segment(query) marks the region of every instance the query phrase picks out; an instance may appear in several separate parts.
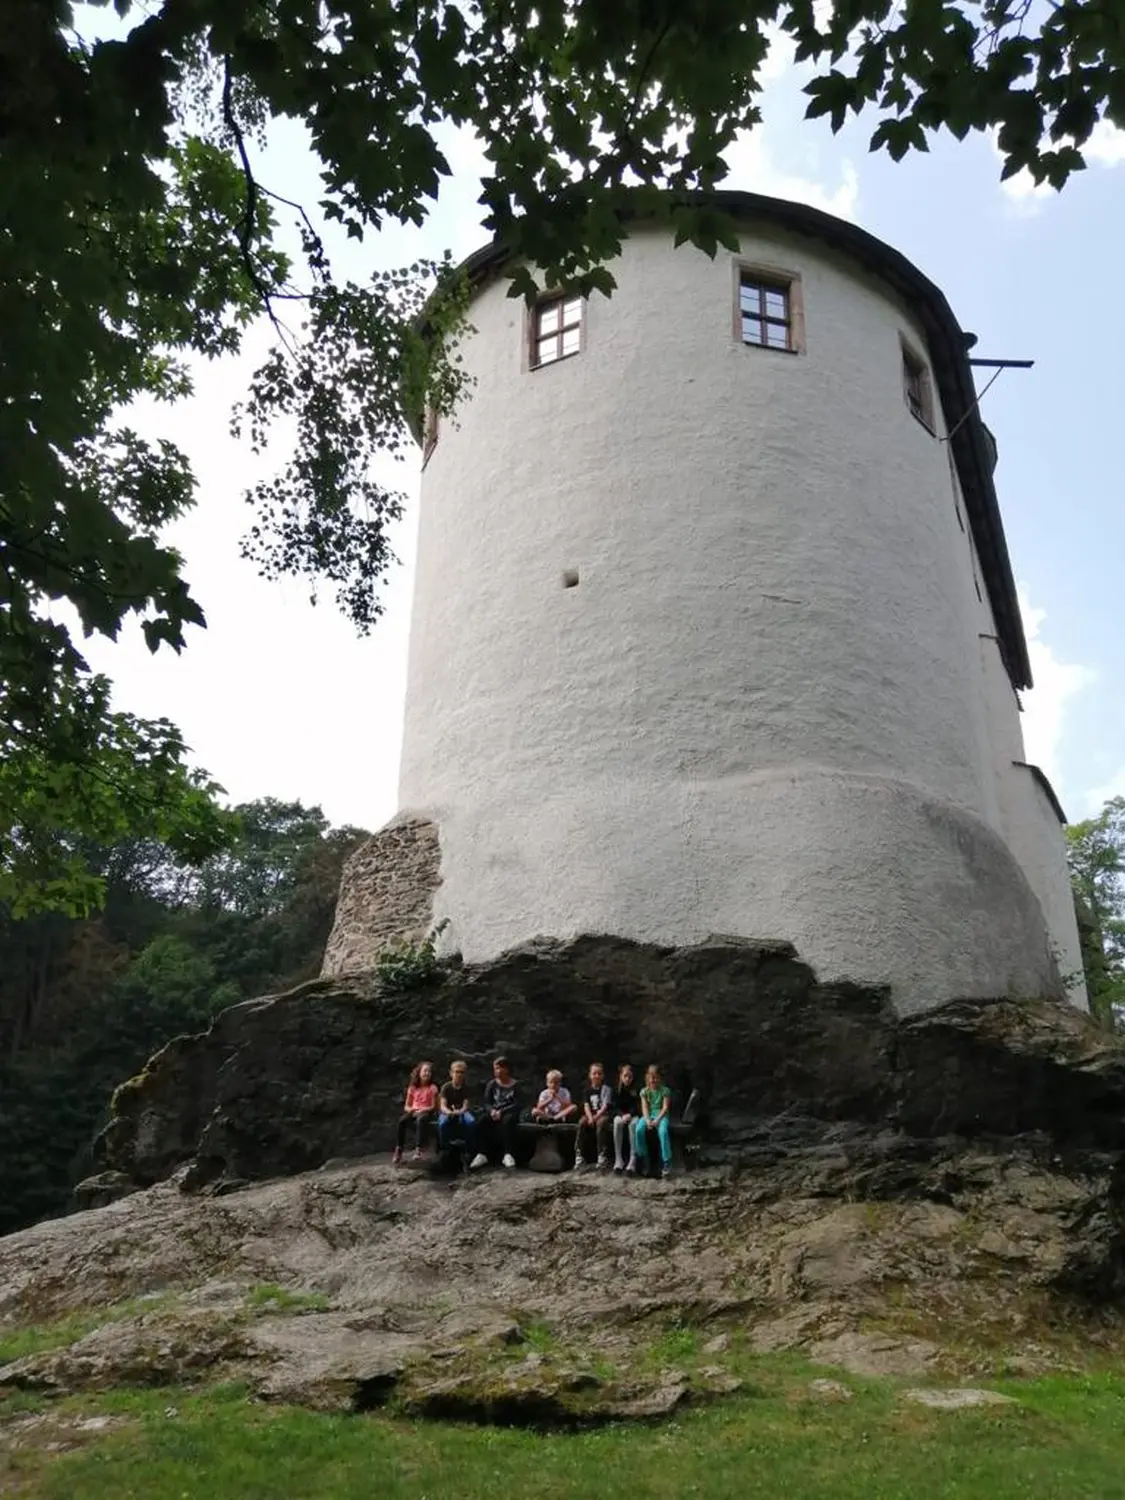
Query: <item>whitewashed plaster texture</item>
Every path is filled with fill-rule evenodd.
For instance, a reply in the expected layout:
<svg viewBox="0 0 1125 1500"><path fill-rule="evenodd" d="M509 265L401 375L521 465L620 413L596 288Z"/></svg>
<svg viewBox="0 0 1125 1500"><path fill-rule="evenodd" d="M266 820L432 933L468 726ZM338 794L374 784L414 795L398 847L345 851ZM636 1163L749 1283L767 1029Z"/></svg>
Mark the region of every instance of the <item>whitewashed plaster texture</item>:
<svg viewBox="0 0 1125 1500"><path fill-rule="evenodd" d="M1005 838L1037 897L1046 921L1048 944L1062 973L1069 978L1068 999L1079 1008L1088 1009L1078 931L1066 861L1066 847L1058 812L1025 759L1019 700L1005 665L976 547L966 522L964 504L955 472L951 472L960 550L970 559L965 572L965 618L975 634L980 669L972 708L976 724L983 724L983 742L991 775L986 778L986 818Z"/></svg>
<svg viewBox="0 0 1125 1500"><path fill-rule="evenodd" d="M1024 761L1024 747L1016 697L1012 690L994 634L982 633L979 641L982 679L990 709L995 771L1002 832L1037 895L1046 920L1050 942L1063 975L1069 976L1069 999L1081 1008L1089 1008L1082 972L1082 956L1066 860L1065 842L1059 816L1035 772Z"/></svg>
<svg viewBox="0 0 1125 1500"><path fill-rule="evenodd" d="M823 978L886 983L904 1012L956 997L1057 991L1041 901L1051 882L1019 867L997 778L995 719L1016 710L982 671L971 548L959 522L945 443L914 419L903 400L900 339L925 352L925 337L890 290L827 244L764 226L743 236L742 260L783 268L802 277L807 349L798 355L744 346L735 334L733 256L706 257L657 230L637 229L614 268L618 292L588 303L581 355L529 371L523 309L495 279L475 296L465 361L478 382L456 425L447 422L425 470L400 790L402 810L439 826L442 874L433 909L468 960L485 959L537 934L615 933L656 942L692 942L714 932L791 940Z"/></svg>

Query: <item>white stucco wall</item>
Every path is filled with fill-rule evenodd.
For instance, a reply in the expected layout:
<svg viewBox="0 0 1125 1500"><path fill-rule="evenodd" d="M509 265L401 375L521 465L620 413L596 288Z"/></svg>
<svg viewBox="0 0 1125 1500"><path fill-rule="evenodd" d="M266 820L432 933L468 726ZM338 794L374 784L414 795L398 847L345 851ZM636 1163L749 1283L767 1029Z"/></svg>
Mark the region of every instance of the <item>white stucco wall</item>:
<svg viewBox="0 0 1125 1500"><path fill-rule="evenodd" d="M619 291L588 305L582 355L536 371L526 369L523 307L494 282L476 296L465 360L478 383L456 426L446 423L425 471L400 791L401 808L439 823L443 864L434 917L450 919L447 940L473 961L535 935L609 931L648 940L690 943L712 932L790 939L823 978L889 983L903 1011L957 996L1045 993L1053 975L1041 905L1010 849L995 773L995 741L973 610L971 556L957 518L945 446L912 417L902 398L900 336L926 347L901 306L871 278L815 241L766 231L745 236L742 257L801 274L807 351L797 356L744 346L735 336L732 256L709 259L655 231L638 231L614 268Z"/></svg>
<svg viewBox="0 0 1125 1500"><path fill-rule="evenodd" d="M1068 999L1079 1008L1088 1009L1080 943L1072 893L1067 870L1065 842L1057 811L1026 761L1017 698L1011 687L995 636L983 631L980 637L981 676L990 710L990 721L1001 830L1037 896L1046 921L1049 946L1062 974L1068 978Z"/></svg>
<svg viewBox="0 0 1125 1500"><path fill-rule="evenodd" d="M1037 898L1045 918L1048 947L1062 974L1069 979L1067 997L1077 1008L1088 1009L1078 931L1067 868L1065 841L1057 810L1025 762L1020 702L1003 661L996 623L984 584L979 556L965 518L964 503L955 471L951 464L951 483L961 548L970 565L965 572L965 616L974 629L980 667L974 712L976 722L983 722L987 759L991 769L991 796L986 816L1007 842Z"/></svg>
<svg viewBox="0 0 1125 1500"><path fill-rule="evenodd" d="M1074 902L1067 870L1065 842L1057 812L1029 766L1015 762L1006 767L1003 790L1009 844L1022 866L1045 914L1052 951L1067 984L1069 1002L1086 1011L1089 1007Z"/></svg>

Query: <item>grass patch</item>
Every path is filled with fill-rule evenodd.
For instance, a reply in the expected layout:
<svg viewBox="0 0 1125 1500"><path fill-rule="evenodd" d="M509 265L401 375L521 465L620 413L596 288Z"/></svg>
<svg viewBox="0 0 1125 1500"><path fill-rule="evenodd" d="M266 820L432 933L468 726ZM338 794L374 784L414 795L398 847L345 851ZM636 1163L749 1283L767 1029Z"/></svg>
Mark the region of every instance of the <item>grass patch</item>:
<svg viewBox="0 0 1125 1500"><path fill-rule="evenodd" d="M1125 1378L1117 1374L1008 1383L1020 1406L940 1413L902 1404L894 1382L851 1381L856 1395L848 1404L820 1405L807 1401L793 1361L761 1361L758 1396L696 1411L657 1428L608 1428L565 1437L514 1430L404 1423L387 1416L344 1417L252 1403L237 1386L200 1394L173 1392L115 1393L80 1408L128 1415L132 1422L74 1453L40 1455L21 1477L21 1500L179 1500L217 1494L225 1500L357 1500L410 1500L447 1494L466 1500L539 1493L544 1475L565 1474L567 1492L640 1492L649 1500L688 1496L725 1500L734 1494L756 1500L944 1500L1103 1500L1120 1492L1125 1449Z"/></svg>
<svg viewBox="0 0 1125 1500"><path fill-rule="evenodd" d="M883 1314L861 1320L862 1331L934 1341L940 1345L953 1368L976 1371L982 1378L1000 1379L1012 1374L1027 1374L1028 1356L1039 1356L1043 1370L1053 1365L1071 1375L1087 1372L1115 1373L1125 1367L1125 1323L1117 1309L1106 1307L1097 1316L1084 1306L1068 1307L1057 1298L1032 1289L1001 1302L990 1288L962 1283L956 1308L915 1301L916 1290L896 1282L879 1288Z"/></svg>
<svg viewBox="0 0 1125 1500"><path fill-rule="evenodd" d="M69 1346L97 1328L144 1313L165 1310L179 1300L176 1293L162 1293L128 1300L106 1308L75 1312L53 1322L16 1329L0 1334L0 1366L32 1354Z"/></svg>
<svg viewBox="0 0 1125 1500"><path fill-rule="evenodd" d="M38 1392L12 1390L0 1399L0 1423L11 1417L39 1413L47 1409L51 1399Z"/></svg>
<svg viewBox="0 0 1125 1500"><path fill-rule="evenodd" d="M104 1308L74 1312L54 1321L0 1332L0 1366L26 1356L69 1346L100 1327L142 1314L165 1312L176 1306L180 1299L178 1293L170 1292L138 1297ZM331 1305L331 1299L323 1293L291 1291L275 1284L262 1284L251 1288L246 1297L246 1308L251 1314L277 1312L293 1313L327 1311Z"/></svg>
<svg viewBox="0 0 1125 1500"><path fill-rule="evenodd" d="M646 1363L662 1366L677 1365L681 1366L694 1360L698 1352L698 1338L695 1330L690 1327L677 1324L668 1328L651 1343L646 1352Z"/></svg>
<svg viewBox="0 0 1125 1500"><path fill-rule="evenodd" d="M275 1284L266 1283L254 1286L247 1294L247 1305L252 1311L269 1312L327 1311L331 1305L331 1299L323 1293L294 1292Z"/></svg>
<svg viewBox="0 0 1125 1500"><path fill-rule="evenodd" d="M555 1352L559 1349L559 1340L548 1325L542 1322L531 1321L525 1324L521 1322L520 1327L523 1337L522 1344L512 1346L512 1353L525 1353L528 1349L545 1355Z"/></svg>

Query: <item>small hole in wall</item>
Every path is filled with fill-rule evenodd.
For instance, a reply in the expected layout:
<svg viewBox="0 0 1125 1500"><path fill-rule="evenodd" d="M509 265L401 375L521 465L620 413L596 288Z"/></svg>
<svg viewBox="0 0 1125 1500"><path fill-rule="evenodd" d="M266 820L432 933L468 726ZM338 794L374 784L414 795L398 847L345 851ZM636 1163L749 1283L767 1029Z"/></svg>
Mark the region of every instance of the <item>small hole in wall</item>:
<svg viewBox="0 0 1125 1500"><path fill-rule="evenodd" d="M562 574L562 583L564 588L570 589L578 586L579 582L579 573L577 569L565 569Z"/></svg>

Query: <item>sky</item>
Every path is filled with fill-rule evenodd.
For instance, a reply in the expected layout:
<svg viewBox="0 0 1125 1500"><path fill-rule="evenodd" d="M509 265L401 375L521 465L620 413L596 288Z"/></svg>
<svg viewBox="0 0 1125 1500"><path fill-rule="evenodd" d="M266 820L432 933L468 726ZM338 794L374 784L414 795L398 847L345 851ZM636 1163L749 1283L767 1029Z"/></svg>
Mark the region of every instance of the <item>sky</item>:
<svg viewBox="0 0 1125 1500"><path fill-rule="evenodd" d="M1125 544L1121 462L1125 298L1120 297L1120 247L1125 241L1125 133L1100 126L1088 154L1090 165L1058 194L1020 179L1001 184L999 156L988 138L942 142L897 164L866 149L874 120L863 116L834 137L825 123L803 121L802 73L777 42L768 61L763 125L735 144L726 187L803 200L858 223L904 253L944 290L962 326L978 334L978 356L1034 359L1032 371L1005 371L983 400L982 412L999 443L997 486L1037 684L1023 699L1027 758L1046 770L1071 820L1091 816L1109 796L1125 793L1125 615L1117 592ZM314 605L303 582L262 582L237 546L251 519L244 490L282 464L284 447L257 459L229 436L229 413L269 342L261 329L253 331L244 356L200 368L195 397L175 408L138 408L129 419L139 429L176 440L192 460L199 482L198 508L167 535L185 556L185 574L207 615L208 629L191 631L185 652L149 654L135 629L115 643L89 641L87 658L116 682L116 707L179 724L193 754L236 802L267 795L321 805L332 822L376 828L395 813L420 459L387 470L410 501L395 541L399 560L385 593L385 614L368 638L359 638L327 593ZM449 132L442 139L454 174L421 230L390 230L342 250L341 267L354 277L449 249L459 259L484 241L476 198L480 157L471 138ZM316 165L297 127L276 128L257 166L261 181L296 199L316 202Z"/></svg>

